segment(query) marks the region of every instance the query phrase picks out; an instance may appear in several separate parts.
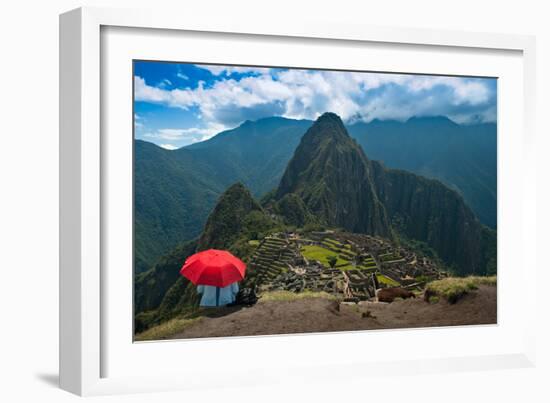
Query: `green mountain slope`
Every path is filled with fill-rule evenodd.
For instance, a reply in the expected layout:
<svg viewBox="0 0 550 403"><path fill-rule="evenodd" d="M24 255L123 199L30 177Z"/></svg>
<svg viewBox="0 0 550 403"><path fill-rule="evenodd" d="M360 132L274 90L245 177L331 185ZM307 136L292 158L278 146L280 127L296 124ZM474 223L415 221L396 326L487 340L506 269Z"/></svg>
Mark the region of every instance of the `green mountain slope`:
<svg viewBox="0 0 550 403"><path fill-rule="evenodd" d="M246 185L254 195L259 196L276 187L285 168L303 134L312 122L277 118L267 118L254 122L246 122L234 129L219 134L207 141L173 151L166 150L148 142L136 140L134 151L135 159L134 166L135 180L134 195L135 217L135 268L138 273L150 268L160 256L168 252L181 242L198 237L220 194L230 185L239 181Z"/></svg>
<svg viewBox="0 0 550 403"><path fill-rule="evenodd" d="M304 135L285 171L276 194L277 199L294 192L302 199L311 212L328 225L345 228L353 232L359 232L387 236L391 234L384 207L378 199L369 169L369 163L360 146L351 139L339 117L331 113L324 113Z"/></svg>
<svg viewBox="0 0 550 403"><path fill-rule="evenodd" d="M376 185L381 200L384 204L393 226L398 232L407 238L425 242L436 251L439 256L459 274L486 274L492 271L490 266L496 263L491 259L496 258L496 232L481 224L459 194L436 180L426 178L401 170L385 169L380 163L374 162Z"/></svg>
<svg viewBox="0 0 550 403"><path fill-rule="evenodd" d="M179 271L187 258L196 252L197 246L197 241L193 240L178 246L167 254L161 257L155 265L150 269L137 275L134 282L134 309L136 313L152 310L158 308L166 294L180 276Z"/></svg>
<svg viewBox="0 0 550 403"><path fill-rule="evenodd" d="M228 188L219 199L217 204L210 215L208 219L203 232L199 239L198 247L200 251L211 248L218 249L222 249L229 248L239 237L245 225L247 216L254 211L262 212L262 208L253 198L248 190L241 183L237 183Z"/></svg>
<svg viewBox="0 0 550 403"><path fill-rule="evenodd" d="M460 193L481 222L493 228L496 228L497 184L497 133L496 124L492 123L467 125L459 125L444 117L432 117L412 118L405 122L373 120L369 123L358 123L348 126L349 134L356 139L371 159L382 161L386 167L406 170L430 178L437 179Z"/></svg>
<svg viewBox="0 0 550 403"><path fill-rule="evenodd" d="M135 140L134 185L134 207L135 267L137 274L151 267L158 257L166 253L183 241L195 238L199 235L206 220L219 195L225 188L225 184L214 174L209 166L186 150L182 150L177 154L146 142Z"/></svg>
<svg viewBox="0 0 550 403"><path fill-rule="evenodd" d="M196 143L185 148L196 157L207 163L215 169L218 175L226 180L227 185L238 181L244 184L252 193L255 197L259 197L276 187L286 166L302 136L311 124L309 120L295 120L276 117L271 117L258 120L254 122L248 121L234 129L223 132L208 140L200 143Z"/></svg>
<svg viewBox="0 0 550 403"><path fill-rule="evenodd" d="M350 138L339 117L331 113L326 113L317 120L304 136L284 174L276 194L278 199L292 192L300 196L310 211L327 224L344 228L349 231L389 236L393 229L405 237L425 242L434 249L446 263L453 266L461 274L487 272L489 261L494 254L488 250L496 234L482 226L460 195L438 181L426 179L408 172L386 169L379 163L368 159L358 145Z"/></svg>
<svg viewBox="0 0 550 403"><path fill-rule="evenodd" d="M268 203L272 208L274 213L282 219L286 225L302 227L308 224L316 224L319 220L310 211L300 196L299 196L294 193L288 193L275 203L272 203L270 199Z"/></svg>

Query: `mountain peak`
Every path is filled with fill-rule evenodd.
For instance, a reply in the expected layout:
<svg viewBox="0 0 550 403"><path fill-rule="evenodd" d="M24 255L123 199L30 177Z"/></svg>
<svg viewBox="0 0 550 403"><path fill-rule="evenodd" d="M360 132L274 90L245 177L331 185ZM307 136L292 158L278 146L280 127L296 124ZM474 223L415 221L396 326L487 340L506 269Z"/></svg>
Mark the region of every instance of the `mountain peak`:
<svg viewBox="0 0 550 403"><path fill-rule="evenodd" d="M414 116L410 117L407 121L407 123L439 123L456 125L457 124L447 117L442 115L436 115L432 116Z"/></svg>
<svg viewBox="0 0 550 403"><path fill-rule="evenodd" d="M331 112L326 112L317 118L305 133L302 138L301 144L306 148L312 150L332 145L340 147L353 144L352 138L348 135L347 130L339 116Z"/></svg>
<svg viewBox="0 0 550 403"><path fill-rule="evenodd" d="M233 243L243 224L245 218L251 211L263 211L258 202L254 199L247 188L242 183L238 182L229 187L220 197L217 204L208 218L202 234L199 240L198 249L202 250L210 248L221 249L226 249Z"/></svg>
<svg viewBox="0 0 550 403"><path fill-rule="evenodd" d="M303 137L285 171L276 193L276 198L281 200L288 194L295 194L299 196L309 211L326 224L358 232L364 232L382 235L389 235L389 226L385 212L373 188L369 162L362 150L348 134L339 116L333 113L325 113L318 118Z"/></svg>
<svg viewBox="0 0 550 403"><path fill-rule="evenodd" d="M225 194L239 193L243 192L245 194L249 194L249 192L242 182L237 182L235 183L229 187L228 187L224 193Z"/></svg>
<svg viewBox="0 0 550 403"><path fill-rule="evenodd" d="M336 113L332 112L325 112L317 118L316 122L322 122L327 121L343 123L341 119Z"/></svg>
<svg viewBox="0 0 550 403"><path fill-rule="evenodd" d="M343 135L348 136L347 131L340 117L336 114L332 112L326 112L319 116L316 120L311 127L311 130L318 130L322 128L327 130L321 130L320 133L325 133L335 135Z"/></svg>

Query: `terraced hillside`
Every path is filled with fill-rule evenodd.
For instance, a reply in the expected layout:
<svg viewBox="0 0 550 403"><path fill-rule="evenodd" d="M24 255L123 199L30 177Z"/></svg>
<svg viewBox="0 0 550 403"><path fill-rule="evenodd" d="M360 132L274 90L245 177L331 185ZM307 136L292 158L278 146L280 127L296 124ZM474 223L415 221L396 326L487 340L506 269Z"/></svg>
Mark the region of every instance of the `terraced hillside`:
<svg viewBox="0 0 550 403"><path fill-rule="evenodd" d="M316 292L327 292L349 300L366 300L375 296L375 290L379 288L399 286L413 290L422 290L423 285L428 281L446 276L435 263L425 257L418 256L415 252L395 245L386 239L360 234L330 231L324 232L292 233L273 233L258 243L250 262L247 277L243 286L255 288L258 292L283 290L297 292L311 291Z"/></svg>
<svg viewBox="0 0 550 403"><path fill-rule="evenodd" d="M247 277L245 281L245 285L252 284L262 284L271 282L274 278L288 270L288 265L297 258L297 253L294 249L294 245L288 241L287 237L269 236L262 240L252 256L251 262L248 267Z"/></svg>

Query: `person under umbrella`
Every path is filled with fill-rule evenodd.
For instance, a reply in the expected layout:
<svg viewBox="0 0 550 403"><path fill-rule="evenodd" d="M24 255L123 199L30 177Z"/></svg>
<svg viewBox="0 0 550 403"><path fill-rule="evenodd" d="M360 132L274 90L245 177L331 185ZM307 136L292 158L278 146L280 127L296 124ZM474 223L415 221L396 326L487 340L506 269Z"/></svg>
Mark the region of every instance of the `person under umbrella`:
<svg viewBox="0 0 550 403"><path fill-rule="evenodd" d="M187 258L179 273L189 279L193 284L197 285L197 291L201 296L200 306L207 307L211 307L224 306L233 303L239 290L238 282L244 279L246 268L245 263L227 251L211 249L197 253Z"/></svg>
<svg viewBox="0 0 550 403"><path fill-rule="evenodd" d="M200 307L214 307L225 306L234 303L239 290L238 282L236 282L222 288L206 285L197 285L197 291L201 296Z"/></svg>

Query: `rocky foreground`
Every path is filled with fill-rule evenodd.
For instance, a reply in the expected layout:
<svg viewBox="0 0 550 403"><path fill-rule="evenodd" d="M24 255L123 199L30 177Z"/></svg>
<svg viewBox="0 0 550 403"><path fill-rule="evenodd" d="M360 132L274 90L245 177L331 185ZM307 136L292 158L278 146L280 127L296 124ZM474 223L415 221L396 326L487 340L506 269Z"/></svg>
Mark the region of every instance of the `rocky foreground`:
<svg viewBox="0 0 550 403"><path fill-rule="evenodd" d="M204 313L201 317L183 330L167 337L172 339L280 334L383 329L468 325L497 324L497 297L496 287L484 285L462 298L455 304L450 304L444 300L433 303L427 302L421 298L402 300L397 300L390 304L364 301L358 304L339 303L326 295L295 298L262 298L258 304L248 308L242 307L225 308Z"/></svg>

